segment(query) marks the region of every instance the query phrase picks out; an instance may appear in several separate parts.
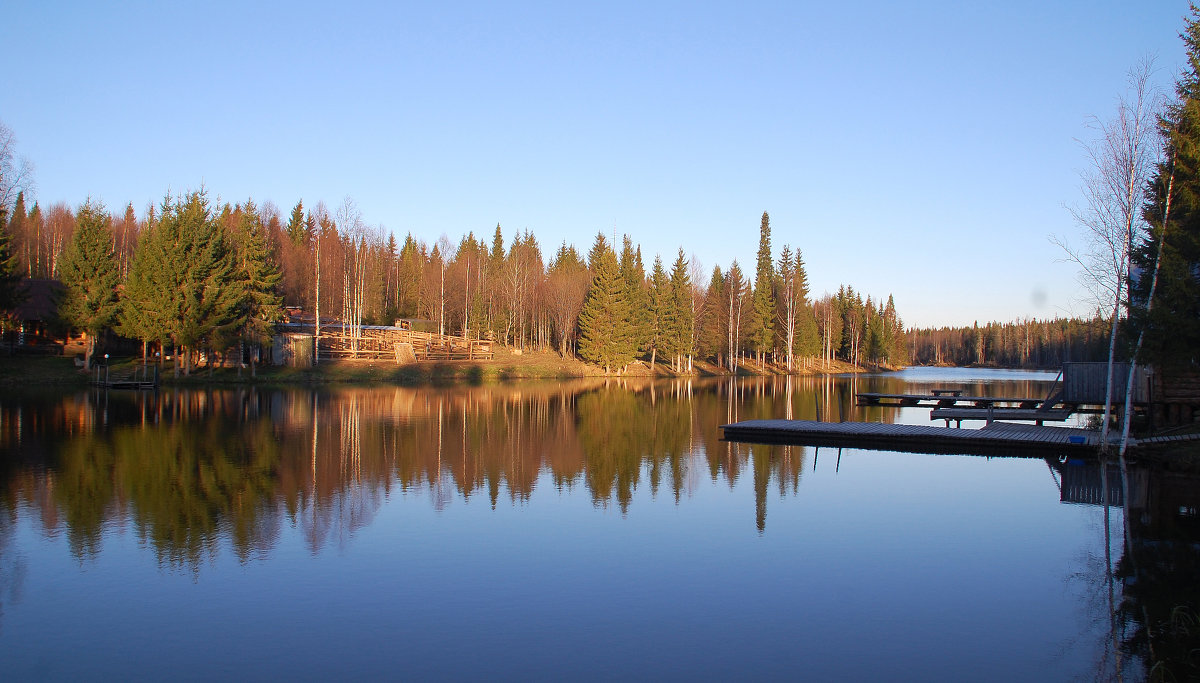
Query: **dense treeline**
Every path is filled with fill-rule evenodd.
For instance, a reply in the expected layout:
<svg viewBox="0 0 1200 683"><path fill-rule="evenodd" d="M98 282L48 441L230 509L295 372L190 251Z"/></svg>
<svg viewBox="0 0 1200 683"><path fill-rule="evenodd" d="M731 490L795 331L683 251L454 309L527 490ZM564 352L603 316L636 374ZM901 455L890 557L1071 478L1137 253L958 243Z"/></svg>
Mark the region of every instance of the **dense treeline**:
<svg viewBox="0 0 1200 683"><path fill-rule="evenodd" d="M991 322L981 326L977 323L969 327L946 327L934 329L912 329L907 332L907 342L912 363L919 365L988 365L1002 367L1045 368L1059 367L1063 362L1080 361L1102 361L1107 357L1108 323L1098 314L1091 319L1061 318L1050 320L1027 320L1010 323Z"/></svg>
<svg viewBox="0 0 1200 683"><path fill-rule="evenodd" d="M298 307L314 318L347 326L352 340L363 325L391 324L398 319L426 319L442 334L489 338L519 348L555 349L616 373L636 360L668 363L676 372L690 372L697 357L735 372L740 365L773 363L791 370L837 359L857 364L901 364L907 360L901 322L890 295L884 304L844 286L834 295L811 299L801 250L785 245L776 259L771 252L769 215L762 214L758 259L752 281L735 261L726 269L714 268L706 284L700 281L700 266L681 249L668 267L657 255L648 270L640 249L627 234L618 246L599 233L585 256L565 242L547 259L532 232L517 233L507 242L499 224L488 239L469 232L455 244L444 236L430 245L409 233L400 241L381 227L368 226L350 198L333 213L321 202L310 208L299 202L285 215L272 203L211 204L204 191L167 198L138 216L131 204L112 214L90 201L75 211L60 203L44 211L18 191L0 223L8 245L10 269L21 277L63 279L67 291L60 305L72 327L96 335L107 328L143 342L181 349L184 373L201 351L210 359L235 351L253 360L286 307Z"/></svg>

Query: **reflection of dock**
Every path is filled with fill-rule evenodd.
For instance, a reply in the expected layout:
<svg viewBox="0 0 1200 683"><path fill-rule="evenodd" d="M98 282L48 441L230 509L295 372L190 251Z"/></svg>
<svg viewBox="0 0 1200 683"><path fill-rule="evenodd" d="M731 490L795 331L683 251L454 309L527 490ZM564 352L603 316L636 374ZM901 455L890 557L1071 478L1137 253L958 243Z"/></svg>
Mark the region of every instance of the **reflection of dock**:
<svg viewBox="0 0 1200 683"><path fill-rule="evenodd" d="M848 422L831 423L797 420L752 420L722 426L725 439L731 441L845 447L925 453L944 453L1043 457L1048 453L1093 453L1099 445L1099 434L1090 430L996 422L977 430L902 424Z"/></svg>

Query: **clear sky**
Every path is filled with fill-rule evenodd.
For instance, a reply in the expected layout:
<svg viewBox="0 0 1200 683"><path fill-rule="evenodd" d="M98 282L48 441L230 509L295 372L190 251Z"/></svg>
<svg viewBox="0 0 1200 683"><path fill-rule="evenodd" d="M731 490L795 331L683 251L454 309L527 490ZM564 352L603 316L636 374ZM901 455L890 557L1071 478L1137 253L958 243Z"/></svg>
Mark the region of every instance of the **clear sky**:
<svg viewBox="0 0 1200 683"><path fill-rule="evenodd" d="M597 232L631 234L650 262L657 252L669 263L681 245L709 272L736 259L752 272L762 211L771 214L775 254L785 242L803 250L816 296L845 283L874 296L893 294L905 323L925 326L1087 313L1091 306L1048 234L1078 235L1066 206L1078 203L1088 116L1110 116L1130 67L1142 56L1157 55L1158 82L1168 88L1184 63L1179 33L1189 6L1183 1L984 2L582 3L244 3L236 2L64 3L17 0L6 4L0 36L7 68L0 89L0 116L36 168L37 199L44 204L98 197L113 209L132 201L139 212L168 192L205 187L223 200L273 201L285 213L298 199L334 208L350 195L369 223L432 243L443 233L456 241L469 230L489 237L498 222L507 237L529 228L549 255L564 240L586 250Z"/></svg>

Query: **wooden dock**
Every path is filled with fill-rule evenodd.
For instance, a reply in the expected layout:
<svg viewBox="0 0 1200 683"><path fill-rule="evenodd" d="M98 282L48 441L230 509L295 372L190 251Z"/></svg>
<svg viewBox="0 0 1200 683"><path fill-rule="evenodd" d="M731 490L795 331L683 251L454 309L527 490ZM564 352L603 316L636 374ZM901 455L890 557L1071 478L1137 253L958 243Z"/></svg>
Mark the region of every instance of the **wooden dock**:
<svg viewBox="0 0 1200 683"><path fill-rule="evenodd" d="M134 368L132 372L126 372L119 375L110 374L108 365L97 365L91 384L101 388L115 390L156 390L159 383L158 369L156 365L149 365L138 368Z"/></svg>
<svg viewBox="0 0 1200 683"><path fill-rule="evenodd" d="M750 420L722 426L724 438L729 441L760 443L847 447L922 453L966 454L1044 457L1048 454L1095 454L1101 439L1097 432L1081 429L996 422L980 429L964 429L918 425L851 422L819 422L799 420Z"/></svg>
<svg viewBox="0 0 1200 683"><path fill-rule="evenodd" d="M1062 392L1057 392L1045 398L978 396L963 395L962 389L932 389L929 394L896 394L864 392L856 394L856 404L861 406L902 407L931 407L930 420L946 420L947 427L953 419L960 427L963 420L981 420L990 424L996 420L1017 420L1030 421L1040 426L1045 422L1063 422L1076 412L1095 412L1092 407L1064 400Z"/></svg>

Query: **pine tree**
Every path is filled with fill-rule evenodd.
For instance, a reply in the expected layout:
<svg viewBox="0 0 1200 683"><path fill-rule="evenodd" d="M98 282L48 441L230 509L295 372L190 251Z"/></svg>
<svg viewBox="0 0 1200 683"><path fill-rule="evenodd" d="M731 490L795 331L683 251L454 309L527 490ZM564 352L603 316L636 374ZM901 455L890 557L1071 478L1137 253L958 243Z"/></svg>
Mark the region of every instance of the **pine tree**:
<svg viewBox="0 0 1200 683"><path fill-rule="evenodd" d="M655 364L658 351L664 347L667 325L668 310L670 301L670 283L668 279L660 257L656 255L653 265L652 270L648 300L649 318L649 337L651 356L651 368Z"/></svg>
<svg viewBox="0 0 1200 683"><path fill-rule="evenodd" d="M240 336L252 346L250 355L252 375L256 374L257 348L270 342L274 331L274 324L282 318L282 299L278 293L279 284L282 276L273 258L261 219L253 202L248 200L242 208L242 217L237 229L236 242L237 277L245 294L240 315L243 322Z"/></svg>
<svg viewBox="0 0 1200 683"><path fill-rule="evenodd" d="M25 300L25 293L20 285L19 264L12 234L7 230L5 225L0 225L0 326L11 312ZM0 224L4 223L5 216L2 207L0 207Z"/></svg>
<svg viewBox="0 0 1200 683"><path fill-rule="evenodd" d="M722 324L725 296L725 278L719 266L714 266L706 292L704 306L700 313L698 344L698 352L703 358L715 357L719 365L724 366L723 357L726 342Z"/></svg>
<svg viewBox="0 0 1200 683"><path fill-rule="evenodd" d="M168 197L164 200L158 221L148 238L140 243L126 292L128 305L140 309L143 315L138 319L128 320L128 326L160 340L170 340L175 346L185 374L190 374L192 352L201 347L222 351L235 341L243 321L245 290L241 281L236 277L237 265L233 251L217 219L211 215L206 195L202 192L194 192L173 201Z"/></svg>
<svg viewBox="0 0 1200 683"><path fill-rule="evenodd" d="M764 362L766 352L773 348L774 336L774 321L775 305L773 292L775 278L771 253L769 215L765 210L761 218L759 247L757 254L757 263L753 297L753 327L748 335L751 345L758 352L760 364Z"/></svg>
<svg viewBox="0 0 1200 683"><path fill-rule="evenodd" d="M1164 144L1162 159L1150 183L1144 217L1149 226L1149 234L1138 238L1131 255L1129 312L1133 336L1141 336L1140 360L1164 367L1195 367L1200 362L1200 259L1200 9L1195 6L1182 34L1188 64L1176 83L1176 98L1159 122Z"/></svg>
<svg viewBox="0 0 1200 683"><path fill-rule="evenodd" d="M649 351L651 347L650 336L651 325L648 295L645 286L645 274L640 252L640 248L635 249L630 236L625 235L619 262L619 271L623 281L626 300L630 313L630 319L628 325L628 334L635 353Z"/></svg>
<svg viewBox="0 0 1200 683"><path fill-rule="evenodd" d="M85 353L85 368L89 369L99 334L114 325L119 310L118 287L120 280L119 267L113 247L113 237L110 225L110 218L103 205L88 201L78 210L73 238L61 257L59 271L64 288L58 299L58 314L72 326L87 333L87 345Z"/></svg>
<svg viewBox="0 0 1200 683"><path fill-rule="evenodd" d="M630 313L616 257L600 234L588 257L593 271L592 283L579 316L579 354L585 361L604 367L606 373L626 365L632 360L634 351L628 329Z"/></svg>
<svg viewBox="0 0 1200 683"><path fill-rule="evenodd" d="M7 226L8 230L14 241L11 247L14 257L20 257L21 244L25 244L26 252L23 258L17 258L20 265L14 268L15 274L24 271L24 276L32 276L32 265L29 260L27 251L29 242L27 225L29 221L23 191L18 191Z"/></svg>
<svg viewBox="0 0 1200 683"><path fill-rule="evenodd" d="M694 351L693 331L694 327L694 313L692 309L692 283L684 250L680 248L672 269L669 288L670 298L667 306L668 310L666 332L668 338L669 352L673 355L675 367L679 373L685 370L684 356L690 358Z"/></svg>
<svg viewBox="0 0 1200 683"><path fill-rule="evenodd" d="M155 214L152 205L146 223L134 251L126 278L124 292L120 299L117 329L122 336L142 340L143 361L146 360L147 346L152 341L159 341L160 351L167 339L167 331L160 310L165 304L165 297L158 292L156 278L158 273L152 264L161 261L160 248L155 237Z"/></svg>
<svg viewBox="0 0 1200 683"><path fill-rule="evenodd" d="M289 239L294 246L303 246L308 243L309 233L309 223L305 217L302 201L298 201L291 213L286 229L286 233Z"/></svg>

